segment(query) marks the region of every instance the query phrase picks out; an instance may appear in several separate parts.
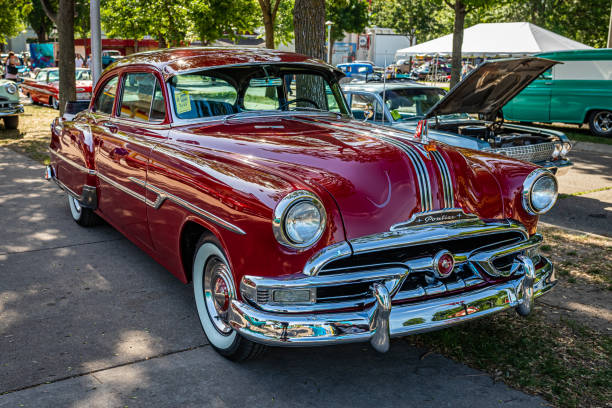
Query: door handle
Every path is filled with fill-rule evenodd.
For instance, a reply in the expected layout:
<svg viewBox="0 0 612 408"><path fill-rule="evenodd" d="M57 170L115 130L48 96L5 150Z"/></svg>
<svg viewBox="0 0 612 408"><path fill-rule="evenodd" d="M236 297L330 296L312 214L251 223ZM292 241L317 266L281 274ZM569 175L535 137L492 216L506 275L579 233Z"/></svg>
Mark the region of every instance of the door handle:
<svg viewBox="0 0 612 408"><path fill-rule="evenodd" d="M102 124L102 125L108 129L111 133L117 133L118 129L118 127L113 123L109 121L107 121Z"/></svg>
<svg viewBox="0 0 612 408"><path fill-rule="evenodd" d="M543 83L546 85L550 85L553 83L551 81L547 81Z"/></svg>

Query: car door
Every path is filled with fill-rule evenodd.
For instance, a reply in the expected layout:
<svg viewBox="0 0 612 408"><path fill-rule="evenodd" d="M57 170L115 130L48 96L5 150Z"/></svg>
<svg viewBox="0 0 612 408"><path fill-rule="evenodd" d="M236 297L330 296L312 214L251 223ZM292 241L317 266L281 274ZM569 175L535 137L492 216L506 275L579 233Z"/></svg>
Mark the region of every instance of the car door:
<svg viewBox="0 0 612 408"><path fill-rule="evenodd" d="M35 80L31 82L30 87L31 85L30 92L30 96L35 102L42 103L48 103L48 99L49 95L43 92L43 90L46 85L48 72L43 70L39 72L35 78Z"/></svg>
<svg viewBox="0 0 612 408"><path fill-rule="evenodd" d="M520 93L507 104L503 109L504 117L511 120L526 121L537 121L546 122L550 120L551 92L553 83L551 69L542 74Z"/></svg>
<svg viewBox="0 0 612 408"><path fill-rule="evenodd" d="M108 81L102 90L103 97L114 100L101 103L98 110L98 98L93 105L96 113L96 123L92 130L97 147L96 158L96 166L100 183L99 208L106 218L117 228L133 239L148 247L152 246L147 223L145 181L149 154L156 142L165 137L165 131L156 127L158 120L150 122L152 102L156 78L152 73L128 73Z"/></svg>

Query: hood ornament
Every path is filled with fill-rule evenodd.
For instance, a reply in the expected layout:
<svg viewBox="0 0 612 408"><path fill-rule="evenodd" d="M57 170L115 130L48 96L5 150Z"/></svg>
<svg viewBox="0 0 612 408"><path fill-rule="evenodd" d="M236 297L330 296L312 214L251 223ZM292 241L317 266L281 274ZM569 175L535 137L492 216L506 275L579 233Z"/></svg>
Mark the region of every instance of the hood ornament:
<svg viewBox="0 0 612 408"><path fill-rule="evenodd" d="M417 126L415 132L415 138L420 139L420 142L424 144L428 144L429 142L428 129L428 123L427 119L423 119L418 121Z"/></svg>
<svg viewBox="0 0 612 408"><path fill-rule="evenodd" d="M479 217L473 214L467 214L460 208L448 208L441 210L420 212L413 214L411 218L407 221L398 223L391 226L390 231L395 231L413 227L417 227L426 225L447 224L480 220Z"/></svg>

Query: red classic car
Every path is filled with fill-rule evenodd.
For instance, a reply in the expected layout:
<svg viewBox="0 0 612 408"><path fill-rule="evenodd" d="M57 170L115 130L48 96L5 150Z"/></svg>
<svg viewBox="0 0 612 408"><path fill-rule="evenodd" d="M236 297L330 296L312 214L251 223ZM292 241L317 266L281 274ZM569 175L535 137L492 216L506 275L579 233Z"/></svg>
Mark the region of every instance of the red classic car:
<svg viewBox="0 0 612 408"><path fill-rule="evenodd" d="M52 124L51 163L45 174L66 192L71 214L81 226L92 226L102 217L185 283L192 281L199 320L210 343L220 354L237 361L257 355L266 345L299 346L368 341L379 351L387 351L390 337L438 329L514 307L522 316L531 312L533 299L555 286L552 263L537 252L543 237L535 232L539 215L554 206L557 195L556 177L538 166L490 153L455 148L392 129L367 125L352 119L338 84L343 72L320 61L298 54L256 49L187 48L134 54L110 66L101 76L88 109L77 114L72 121L57 120Z"/></svg>
<svg viewBox="0 0 612 408"><path fill-rule="evenodd" d="M36 103L50 105L55 109L59 109L59 69L55 68L46 68L40 70L36 75L34 79L27 79L21 84L22 92L29 98L31 103L36 104ZM92 84L90 69L85 69L77 68L75 73L76 77L76 96L78 100L91 100Z"/></svg>

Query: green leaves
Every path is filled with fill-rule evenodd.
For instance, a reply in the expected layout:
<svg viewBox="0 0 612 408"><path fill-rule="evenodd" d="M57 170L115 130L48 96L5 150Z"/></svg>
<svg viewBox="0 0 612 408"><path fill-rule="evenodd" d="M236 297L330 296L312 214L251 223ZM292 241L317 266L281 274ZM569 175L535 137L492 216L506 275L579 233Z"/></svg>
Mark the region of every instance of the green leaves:
<svg viewBox="0 0 612 408"><path fill-rule="evenodd" d="M0 43L6 43L8 38L18 35L20 31L24 29L23 21L32 8L32 6L29 0L0 0L0 20Z"/></svg>

